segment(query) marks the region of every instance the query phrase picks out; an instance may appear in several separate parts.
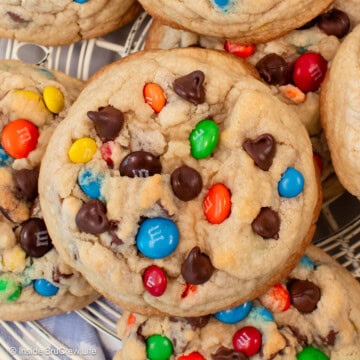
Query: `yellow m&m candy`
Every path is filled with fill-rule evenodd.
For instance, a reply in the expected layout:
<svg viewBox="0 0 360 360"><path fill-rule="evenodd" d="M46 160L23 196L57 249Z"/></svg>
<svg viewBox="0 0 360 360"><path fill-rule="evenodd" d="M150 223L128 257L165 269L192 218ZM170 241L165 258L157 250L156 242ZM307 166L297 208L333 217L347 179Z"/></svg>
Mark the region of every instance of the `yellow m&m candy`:
<svg viewBox="0 0 360 360"><path fill-rule="evenodd" d="M64 106L64 96L60 89L56 87L52 86L46 86L43 90L43 97L45 104L49 111L56 114L60 113L63 110Z"/></svg>
<svg viewBox="0 0 360 360"><path fill-rule="evenodd" d="M70 159L73 163L86 163L92 159L97 150L97 146L95 141L92 139L88 137L84 137L77 140L72 144L68 152L68 155Z"/></svg>

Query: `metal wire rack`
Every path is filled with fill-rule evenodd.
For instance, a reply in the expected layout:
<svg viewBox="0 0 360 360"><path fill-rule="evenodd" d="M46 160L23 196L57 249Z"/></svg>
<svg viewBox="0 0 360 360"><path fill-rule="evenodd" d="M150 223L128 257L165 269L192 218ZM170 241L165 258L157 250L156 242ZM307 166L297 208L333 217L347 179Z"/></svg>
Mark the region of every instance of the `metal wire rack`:
<svg viewBox="0 0 360 360"><path fill-rule="evenodd" d="M93 39L62 47L46 47L33 44L20 43L15 40L0 39L0 58L17 59L32 63L41 64L50 68L60 70L77 77L86 80L99 68L114 61L143 48L145 37L151 24L151 19L146 13L142 13L133 23L120 30L101 38ZM345 267L360 281L360 202L349 194L345 193L323 205L318 224L317 232L314 239L314 243L330 254ZM59 360L68 359L79 360L84 358L80 355L70 354L69 349L48 331L37 321L23 323L0 321L0 359L50 359ZM121 309L102 298L76 313L98 330L113 338L117 338L116 331L116 323L121 315ZM33 351L34 343L38 348L47 349L37 356ZM16 346L21 348L23 353L19 354ZM11 346L7 339L11 338Z"/></svg>

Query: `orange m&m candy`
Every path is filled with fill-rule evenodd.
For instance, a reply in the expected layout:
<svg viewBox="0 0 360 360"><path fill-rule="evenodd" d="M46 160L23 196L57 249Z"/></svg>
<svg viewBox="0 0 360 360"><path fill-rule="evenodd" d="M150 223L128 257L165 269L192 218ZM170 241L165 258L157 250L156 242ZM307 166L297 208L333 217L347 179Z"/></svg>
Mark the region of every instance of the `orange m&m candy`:
<svg viewBox="0 0 360 360"><path fill-rule="evenodd" d="M193 352L187 355L183 355L178 358L178 360L205 360L205 359L200 353L196 352Z"/></svg>
<svg viewBox="0 0 360 360"><path fill-rule="evenodd" d="M147 102L155 112L158 113L162 110L166 103L166 96L163 90L158 84L154 83L148 83L144 86L143 93L146 104Z"/></svg>
<svg viewBox="0 0 360 360"><path fill-rule="evenodd" d="M255 46L253 45L242 45L231 42L229 40L225 40L224 46L224 50L226 51L242 58L247 58L253 54L255 50Z"/></svg>
<svg viewBox="0 0 360 360"><path fill-rule="evenodd" d="M14 158L18 159L27 157L29 153L35 149L37 145L38 141L39 133L38 128L34 124L27 120L21 119L17 119L7 124L4 128L1 137L1 143L6 152Z"/></svg>
<svg viewBox="0 0 360 360"><path fill-rule="evenodd" d="M212 186L209 190L203 201L203 210L206 217L209 222L213 224L219 224L225 220L229 216L231 209L231 195L229 189L224 185L219 183Z"/></svg>
<svg viewBox="0 0 360 360"><path fill-rule="evenodd" d="M260 298L261 303L268 309L272 312L278 313L279 312L284 312L290 308L290 295L288 291L284 285L280 284L276 284L264 294Z"/></svg>

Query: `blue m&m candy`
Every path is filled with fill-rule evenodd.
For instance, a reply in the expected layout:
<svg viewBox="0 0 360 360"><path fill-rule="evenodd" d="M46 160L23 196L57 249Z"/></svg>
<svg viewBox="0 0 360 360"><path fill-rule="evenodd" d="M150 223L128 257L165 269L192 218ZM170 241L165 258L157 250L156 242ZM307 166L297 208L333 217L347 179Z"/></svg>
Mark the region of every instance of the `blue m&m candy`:
<svg viewBox="0 0 360 360"><path fill-rule="evenodd" d="M255 321L261 321L270 322L274 321L274 320L273 316L270 311L265 308L261 306L254 306L251 310L248 317Z"/></svg>
<svg viewBox="0 0 360 360"><path fill-rule="evenodd" d="M215 4L219 7L225 7L229 5L230 4L230 0L213 0Z"/></svg>
<svg viewBox="0 0 360 360"><path fill-rule="evenodd" d="M104 177L104 175L95 173L90 170L86 169L83 169L83 170L79 172L78 179L78 183L81 189L89 198L103 200L103 198L101 195L101 188Z"/></svg>
<svg viewBox="0 0 360 360"><path fill-rule="evenodd" d="M7 154L2 146L0 146L0 167L4 167L5 166L10 165L13 159Z"/></svg>
<svg viewBox="0 0 360 360"><path fill-rule="evenodd" d="M301 258L300 263L300 264L306 268L313 270L314 270L315 266L313 261L312 260L308 255L305 255Z"/></svg>
<svg viewBox="0 0 360 360"><path fill-rule="evenodd" d="M88 0L73 0L74 2L82 4L88 2Z"/></svg>
<svg viewBox="0 0 360 360"><path fill-rule="evenodd" d="M35 279L33 283L34 290L40 295L46 297L48 297L56 295L59 289L59 288L55 286L51 283L45 279Z"/></svg>
<svg viewBox="0 0 360 360"><path fill-rule="evenodd" d="M52 72L45 68L36 68L37 70L38 71L44 74L47 78L52 79L54 79L54 74L53 76Z"/></svg>
<svg viewBox="0 0 360 360"><path fill-rule="evenodd" d="M296 168L289 167L282 176L278 184L278 191L280 196L288 198L296 197L298 195L303 191L304 185L304 178L302 174Z"/></svg>
<svg viewBox="0 0 360 360"><path fill-rule="evenodd" d="M169 219L156 217L158 218L154 218L146 219L140 226L139 230L136 237L136 244L139 251L145 256L149 258L156 259L167 257L177 248L179 240L179 232L175 223Z"/></svg>
<svg viewBox="0 0 360 360"><path fill-rule="evenodd" d="M236 323L246 318L252 306L252 302L250 301L251 302L246 302L243 304L239 306L229 309L218 312L214 314L215 318L223 323L232 324Z"/></svg>

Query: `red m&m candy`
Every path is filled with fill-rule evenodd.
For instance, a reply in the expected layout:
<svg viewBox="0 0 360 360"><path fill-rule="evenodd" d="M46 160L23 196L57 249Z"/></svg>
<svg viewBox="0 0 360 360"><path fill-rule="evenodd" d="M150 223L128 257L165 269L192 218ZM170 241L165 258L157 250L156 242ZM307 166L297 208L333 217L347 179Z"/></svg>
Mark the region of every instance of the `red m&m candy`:
<svg viewBox="0 0 360 360"><path fill-rule="evenodd" d="M29 153L35 149L37 145L38 141L39 133L38 128L34 124L27 120L22 119L18 119L11 122L6 125L3 130L1 137L1 143L6 152L14 158L18 159L27 157Z"/></svg>
<svg viewBox="0 0 360 360"><path fill-rule="evenodd" d="M290 296L288 291L284 285L280 284L276 284L264 294L260 298L261 303L268 309L272 312L282 312L288 310L290 306Z"/></svg>
<svg viewBox="0 0 360 360"><path fill-rule="evenodd" d="M247 326L240 329L234 334L233 339L233 345L235 350L243 353L248 356L253 356L259 351L262 344L262 336L259 330L251 326Z"/></svg>
<svg viewBox="0 0 360 360"><path fill-rule="evenodd" d="M183 355L178 358L178 360L205 360L205 359L200 353L196 352L193 352L187 355Z"/></svg>
<svg viewBox="0 0 360 360"><path fill-rule="evenodd" d="M321 157L316 153L313 153L313 157L314 161L315 162L317 167L318 167L320 174L321 174L323 170L323 166Z"/></svg>
<svg viewBox="0 0 360 360"><path fill-rule="evenodd" d="M224 185L219 183L212 186L205 197L203 203L203 209L205 216L210 223L215 224L219 224L225 220L229 215L231 211L231 195L229 189Z"/></svg>
<svg viewBox="0 0 360 360"><path fill-rule="evenodd" d="M153 266L148 267L145 272L143 277L143 281L145 289L153 296L157 297L162 295L165 291L167 286L167 279L165 274L163 270L157 266L155 265L151 265Z"/></svg>
<svg viewBox="0 0 360 360"><path fill-rule="evenodd" d="M242 58L247 58L253 54L255 50L255 46L253 45L242 45L230 42L229 40L225 40L224 46L224 50L226 51Z"/></svg>
<svg viewBox="0 0 360 360"><path fill-rule="evenodd" d="M294 65L293 74L293 80L295 84L298 88L304 92L317 91L325 77L327 69L327 61L320 54L313 52L309 52L300 56L296 61Z"/></svg>

